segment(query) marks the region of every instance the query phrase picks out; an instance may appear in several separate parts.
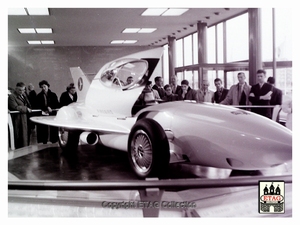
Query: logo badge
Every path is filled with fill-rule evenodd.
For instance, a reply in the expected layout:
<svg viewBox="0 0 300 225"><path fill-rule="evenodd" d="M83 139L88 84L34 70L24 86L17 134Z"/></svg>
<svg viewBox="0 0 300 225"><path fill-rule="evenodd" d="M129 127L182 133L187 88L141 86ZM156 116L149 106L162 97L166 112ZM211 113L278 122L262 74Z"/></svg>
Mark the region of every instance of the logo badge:
<svg viewBox="0 0 300 225"><path fill-rule="evenodd" d="M285 185L284 181L259 181L259 213L264 214L274 214L285 213L285 201L284 197L285 189L284 185Z"/></svg>
<svg viewBox="0 0 300 225"><path fill-rule="evenodd" d="M81 77L78 79L78 89L81 91L83 88L83 81Z"/></svg>

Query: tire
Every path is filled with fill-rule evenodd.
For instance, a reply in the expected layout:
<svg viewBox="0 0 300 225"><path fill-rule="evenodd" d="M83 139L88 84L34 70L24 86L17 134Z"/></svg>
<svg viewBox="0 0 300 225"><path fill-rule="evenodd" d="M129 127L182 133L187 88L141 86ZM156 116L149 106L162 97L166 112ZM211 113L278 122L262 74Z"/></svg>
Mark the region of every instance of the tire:
<svg viewBox="0 0 300 225"><path fill-rule="evenodd" d="M132 129L129 135L128 148L128 156L131 168L139 178L145 178L151 176L159 177L160 178L165 176L167 172L170 158L169 145L167 137L164 131L160 125L155 121L148 118L143 118L145 119L138 120Z"/></svg>
<svg viewBox="0 0 300 225"><path fill-rule="evenodd" d="M58 140L60 147L64 150L76 150L78 146L79 142L80 132L78 131L68 130L62 127L59 127L58 132Z"/></svg>

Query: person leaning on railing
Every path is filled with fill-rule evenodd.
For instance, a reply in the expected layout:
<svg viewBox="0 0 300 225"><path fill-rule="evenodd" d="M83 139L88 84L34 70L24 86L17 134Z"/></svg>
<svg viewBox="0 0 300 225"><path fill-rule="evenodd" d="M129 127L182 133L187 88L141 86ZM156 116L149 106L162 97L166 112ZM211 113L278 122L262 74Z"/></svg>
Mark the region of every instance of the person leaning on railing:
<svg viewBox="0 0 300 225"><path fill-rule="evenodd" d="M30 142L30 133L29 120L29 116L28 114L32 112L31 106L29 101L25 94L25 85L23 82L19 82L18 84L17 82L14 92L11 93L8 98L8 109L12 111L19 111L19 113L15 113L11 115L14 131L15 148L22 148L20 147L28 146Z"/></svg>
<svg viewBox="0 0 300 225"><path fill-rule="evenodd" d="M39 84L39 85L42 90L41 92L37 94L36 100L36 104L37 108L42 110L42 115L45 116L51 115L55 115L56 113L55 109L57 109L60 107L57 95L49 89L50 85L46 80L42 80ZM46 125L37 124L37 142L40 143L47 144L48 138L48 126ZM50 126L50 142L54 143L57 142L58 138L58 129L59 128Z"/></svg>

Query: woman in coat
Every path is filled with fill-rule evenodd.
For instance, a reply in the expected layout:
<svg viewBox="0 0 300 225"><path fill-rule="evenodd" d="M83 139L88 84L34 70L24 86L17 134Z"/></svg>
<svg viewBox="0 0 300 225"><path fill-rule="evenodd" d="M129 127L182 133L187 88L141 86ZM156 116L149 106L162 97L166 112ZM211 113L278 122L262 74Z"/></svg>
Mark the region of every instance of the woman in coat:
<svg viewBox="0 0 300 225"><path fill-rule="evenodd" d="M42 88L42 90L38 95L37 93L36 101L36 105L37 109L41 109L42 111L42 115L45 116L52 115L56 115L56 113L55 109L59 109L59 104L58 99L56 94L49 89L50 85L49 84L46 80L42 80L39 84L40 88ZM50 136L50 142L54 143L57 142L58 138L58 129L57 127L53 127L45 125L37 124L37 142L40 143L46 144L48 140L48 136Z"/></svg>
<svg viewBox="0 0 300 225"><path fill-rule="evenodd" d="M60 103L61 107L69 105L69 104L77 101L77 96L76 89L74 85L74 83L72 83L66 88L66 92L63 92L61 95L60 99Z"/></svg>

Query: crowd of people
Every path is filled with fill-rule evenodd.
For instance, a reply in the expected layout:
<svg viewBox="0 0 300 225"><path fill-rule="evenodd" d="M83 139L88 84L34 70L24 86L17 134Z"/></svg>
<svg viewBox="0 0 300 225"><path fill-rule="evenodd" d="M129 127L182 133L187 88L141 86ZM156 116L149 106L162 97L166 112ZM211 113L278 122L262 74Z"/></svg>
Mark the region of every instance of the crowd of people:
<svg viewBox="0 0 300 225"><path fill-rule="evenodd" d="M275 79L271 76L266 81L266 72L261 69L257 71L257 77L258 83L252 86L247 83L245 73L241 72L237 74L238 83L233 85L228 89L224 88L221 78L217 78L213 81L216 88L216 92L209 90L210 83L206 80L203 81L200 89L196 90L191 88L188 80L182 80L179 86L177 76L173 75L170 80L170 84L163 85L163 78L159 76L155 77L153 87L151 81L149 81L136 103L138 105L143 105L152 104L157 101L173 101L188 100L198 102L208 102L222 104L226 105L243 106L242 109L250 110L248 106L259 106L257 107L251 107L251 111L271 119L272 117L272 112L273 108L268 106L282 105L282 91L275 87Z"/></svg>
<svg viewBox="0 0 300 225"><path fill-rule="evenodd" d="M188 80L183 80L178 85L178 79L176 75L172 75L170 79L170 84L164 85L163 78L159 76L155 77L153 86L151 81L148 81L144 89L136 101L136 106L143 106L162 101L166 102L188 100L198 102L208 102L222 104L226 105L243 106L247 109L247 105L261 106L278 105L282 105L282 91L274 87L275 79L270 76L266 82L266 72L263 70L257 70L257 77L258 83L252 86L246 83L246 77L243 72L237 73L238 83L233 85L228 89L224 88L220 77L214 80L216 91L214 92L209 89L210 83L206 80L203 81L200 89L197 90L190 88ZM34 91L34 86L30 83L26 89L26 85L22 82L17 83L14 91L8 96L8 109L12 111L16 111L20 112L11 114L14 129L15 147L19 148L30 145L30 138L31 130L36 128L37 138L37 142L45 144L49 141L53 143L58 142L58 131L56 127L50 127L46 125L38 124L33 124L28 118L33 115L33 109L37 109L42 112L42 116L56 115L57 109L77 101L77 96L76 89L73 83L67 86L66 91L62 93L59 100L55 93L50 90L50 85L45 79L38 83L41 90L38 94ZM272 119L272 107L258 107L250 110L268 118ZM291 102L284 109L287 113L292 113L292 107ZM129 78L128 83L132 82Z"/></svg>
<svg viewBox="0 0 300 225"><path fill-rule="evenodd" d="M48 140L53 143L56 143L58 140L58 131L56 127L49 126L40 124L35 124L28 119L34 114L35 116L35 111L39 111L36 115L40 115L40 111L42 116L56 115L57 109L64 106L77 101L77 96L76 89L73 83L67 86L66 91L62 93L59 100L56 94L50 90L50 84L45 80L39 81L39 86L41 90L38 94L35 92L33 84L29 83L26 90L26 84L22 82L18 82L14 91L9 94L8 99L8 109L11 111L18 111L18 113L11 113L12 120L14 131L15 148L19 148L30 145L30 137L32 130L36 128L37 138L37 142L40 143L47 144Z"/></svg>

